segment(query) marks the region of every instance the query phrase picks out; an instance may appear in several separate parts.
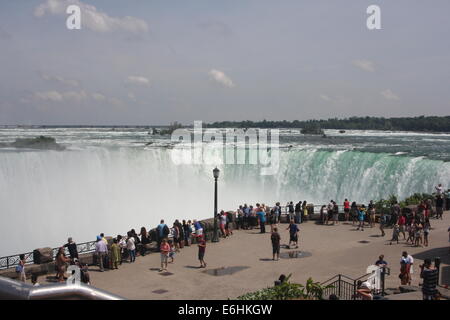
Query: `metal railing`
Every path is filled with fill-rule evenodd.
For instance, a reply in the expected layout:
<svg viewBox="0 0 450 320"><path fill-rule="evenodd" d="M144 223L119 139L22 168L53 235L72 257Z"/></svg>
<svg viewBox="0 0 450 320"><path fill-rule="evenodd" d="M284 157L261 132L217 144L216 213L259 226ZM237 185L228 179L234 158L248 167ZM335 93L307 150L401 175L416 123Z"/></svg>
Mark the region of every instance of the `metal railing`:
<svg viewBox="0 0 450 320"><path fill-rule="evenodd" d="M355 279L349 277L341 274L337 275L320 284L323 286L331 286L328 288L324 289L323 296L328 297L333 294L337 296L341 300L361 300L357 293L359 281L363 282L368 280L374 274L369 273L361 276ZM384 295L385 284L384 283L385 279L385 275L389 275L389 268L385 267L381 275L381 289L372 290L372 293L376 295Z"/></svg>
<svg viewBox="0 0 450 320"><path fill-rule="evenodd" d="M4 257L0 257L0 269L6 269L14 267L18 265L20 260L20 254L15 254L17 255L12 255ZM95 241L86 242L77 244L77 250L79 254L94 252L95 250ZM33 252L24 253L25 265L34 264ZM55 258L58 251L60 247L52 249L53 253L53 258ZM67 248L65 248L66 255L69 255L69 252Z"/></svg>
<svg viewBox="0 0 450 320"><path fill-rule="evenodd" d="M82 283L76 285L58 284L35 286L4 277L0 277L0 300L67 300L81 299L84 300L123 300L123 298L100 289L86 285Z"/></svg>

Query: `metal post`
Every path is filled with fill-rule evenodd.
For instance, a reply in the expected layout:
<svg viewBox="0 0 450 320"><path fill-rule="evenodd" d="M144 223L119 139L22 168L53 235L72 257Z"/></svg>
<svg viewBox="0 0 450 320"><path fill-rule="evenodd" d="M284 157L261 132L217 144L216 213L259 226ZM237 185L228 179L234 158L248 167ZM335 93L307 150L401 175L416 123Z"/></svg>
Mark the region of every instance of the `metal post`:
<svg viewBox="0 0 450 320"><path fill-rule="evenodd" d="M217 207L217 177L215 177L215 182L214 201L214 228L212 242L219 242L218 230L217 217L218 212Z"/></svg>
<svg viewBox="0 0 450 320"><path fill-rule="evenodd" d="M440 257L436 257L434 260L434 264L436 269L437 269L437 285L439 285L440 281L440 267L441 261Z"/></svg>
<svg viewBox="0 0 450 320"><path fill-rule="evenodd" d="M338 277L338 297L341 298L341 274L339 274Z"/></svg>
<svg viewBox="0 0 450 320"><path fill-rule="evenodd" d="M381 270L381 295L384 296L385 294L385 273L386 267L383 266Z"/></svg>

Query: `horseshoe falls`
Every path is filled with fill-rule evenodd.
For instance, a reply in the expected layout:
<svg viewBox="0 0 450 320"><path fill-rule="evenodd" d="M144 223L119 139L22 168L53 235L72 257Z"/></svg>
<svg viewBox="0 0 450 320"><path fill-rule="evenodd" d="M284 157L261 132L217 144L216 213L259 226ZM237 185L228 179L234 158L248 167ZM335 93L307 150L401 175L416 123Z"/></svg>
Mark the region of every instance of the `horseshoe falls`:
<svg viewBox="0 0 450 320"><path fill-rule="evenodd" d="M174 144L169 137L149 135L147 130L140 128L62 128L44 129L2 128L0 132L0 143L11 142L22 137L51 136L67 148L63 151L0 148L0 232L4 240L0 245L0 256L30 251L39 247L56 247L62 245L70 235L78 243L94 240L100 232L110 235L123 234L132 228L139 232L140 227L154 228L162 218L170 225L176 219L201 219L213 216L214 182L211 170L217 165L221 171L218 184L219 209L230 210L244 203L252 204L259 202L272 205L277 201L281 202L306 200L310 203L323 204L332 199L340 203L346 198L360 202L385 198L392 194L404 198L416 192L432 192L437 184L441 182L446 189L450 186L450 135L400 132L348 131L342 134L334 130L326 130L327 138L301 135L298 130L281 130L280 137L279 168L273 175L260 175L261 165L239 164L220 164L223 149L208 148L204 150L202 164L190 165L174 163L173 157L181 157L183 153L175 154ZM225 149L234 147L226 144Z"/></svg>

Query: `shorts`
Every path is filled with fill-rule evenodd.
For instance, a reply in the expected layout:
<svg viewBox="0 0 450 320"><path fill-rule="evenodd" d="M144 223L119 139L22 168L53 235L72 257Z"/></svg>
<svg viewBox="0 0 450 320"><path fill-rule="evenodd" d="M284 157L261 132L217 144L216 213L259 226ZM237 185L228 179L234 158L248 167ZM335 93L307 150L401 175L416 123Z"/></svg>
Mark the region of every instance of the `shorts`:
<svg viewBox="0 0 450 320"><path fill-rule="evenodd" d="M351 212L350 211L350 209L348 208L344 208L344 212L347 213Z"/></svg>
<svg viewBox="0 0 450 320"><path fill-rule="evenodd" d="M297 242L298 240L298 235L296 234L292 235L291 233L290 238L290 242Z"/></svg>
<svg viewBox="0 0 450 320"><path fill-rule="evenodd" d="M203 235L203 229L197 229L199 230L195 230L197 231L195 232L197 236Z"/></svg>
<svg viewBox="0 0 450 320"><path fill-rule="evenodd" d="M278 244L276 245L272 244L273 254L280 254L280 245Z"/></svg>
<svg viewBox="0 0 450 320"><path fill-rule="evenodd" d="M168 261L168 256L166 254L162 254L160 255L161 257L161 264L166 264Z"/></svg>
<svg viewBox="0 0 450 320"><path fill-rule="evenodd" d="M198 254L198 258L199 260L203 260L205 253L204 251L199 251Z"/></svg>
<svg viewBox="0 0 450 320"><path fill-rule="evenodd" d="M338 221L338 214L333 214L333 219L334 221Z"/></svg>

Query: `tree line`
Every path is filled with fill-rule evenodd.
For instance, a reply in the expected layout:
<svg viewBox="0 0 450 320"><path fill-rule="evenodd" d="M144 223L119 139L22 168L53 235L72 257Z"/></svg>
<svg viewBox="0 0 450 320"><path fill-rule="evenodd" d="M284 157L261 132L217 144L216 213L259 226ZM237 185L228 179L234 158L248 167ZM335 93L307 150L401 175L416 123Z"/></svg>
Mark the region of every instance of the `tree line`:
<svg viewBox="0 0 450 320"><path fill-rule="evenodd" d="M352 117L340 119L336 118L317 120L309 120L303 121L297 120L289 121L285 120L279 121L269 121L264 119L263 121L253 121L249 120L241 121L223 121L207 124L207 127L212 128L301 128L316 127L324 129L361 130L411 131L434 132L450 132L450 116L430 116L408 117L391 118L377 117Z"/></svg>

